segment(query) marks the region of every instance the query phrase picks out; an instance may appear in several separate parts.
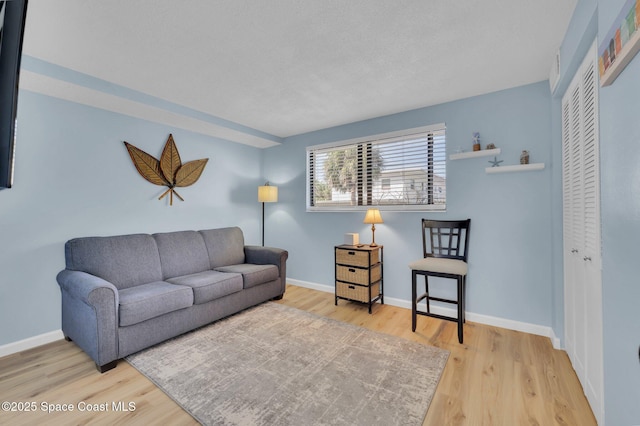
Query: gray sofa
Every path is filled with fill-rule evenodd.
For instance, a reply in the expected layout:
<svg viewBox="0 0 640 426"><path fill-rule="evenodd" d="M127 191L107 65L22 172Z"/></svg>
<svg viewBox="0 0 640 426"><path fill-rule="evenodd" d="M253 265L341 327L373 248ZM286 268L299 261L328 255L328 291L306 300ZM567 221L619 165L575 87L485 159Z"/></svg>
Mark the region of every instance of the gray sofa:
<svg viewBox="0 0 640 426"><path fill-rule="evenodd" d="M66 268L56 276L62 293L62 329L66 339L73 341L94 360L100 372L116 367L118 359L178 335L268 300L282 298L285 291L287 251L274 248L244 245L244 238L241 228L234 227L196 231L185 231L166 233L77 238L68 241L65 245Z"/></svg>

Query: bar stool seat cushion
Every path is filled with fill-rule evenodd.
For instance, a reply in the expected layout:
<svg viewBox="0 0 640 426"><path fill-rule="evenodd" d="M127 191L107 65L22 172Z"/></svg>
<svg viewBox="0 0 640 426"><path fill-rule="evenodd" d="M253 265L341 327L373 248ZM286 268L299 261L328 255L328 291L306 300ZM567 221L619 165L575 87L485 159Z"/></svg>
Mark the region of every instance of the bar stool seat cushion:
<svg viewBox="0 0 640 426"><path fill-rule="evenodd" d="M457 259L427 257L425 258L414 261L409 264L409 268L413 270L456 275L466 276L468 269L467 263L461 260Z"/></svg>

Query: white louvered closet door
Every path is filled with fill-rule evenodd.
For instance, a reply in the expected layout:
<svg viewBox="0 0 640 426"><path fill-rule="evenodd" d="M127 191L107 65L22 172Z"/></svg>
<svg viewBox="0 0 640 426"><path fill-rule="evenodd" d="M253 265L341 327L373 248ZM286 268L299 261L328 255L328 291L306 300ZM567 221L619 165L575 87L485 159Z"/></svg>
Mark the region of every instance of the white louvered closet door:
<svg viewBox="0 0 640 426"><path fill-rule="evenodd" d="M563 225L564 242L565 347L599 424L603 424L603 346L600 220L598 99L597 62L595 42L572 81L562 100Z"/></svg>

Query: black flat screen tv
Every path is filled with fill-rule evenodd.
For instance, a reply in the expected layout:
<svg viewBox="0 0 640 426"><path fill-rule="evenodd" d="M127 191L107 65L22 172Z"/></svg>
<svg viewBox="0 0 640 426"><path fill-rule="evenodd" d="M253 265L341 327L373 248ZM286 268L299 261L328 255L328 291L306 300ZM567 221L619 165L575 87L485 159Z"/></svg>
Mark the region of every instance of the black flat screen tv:
<svg viewBox="0 0 640 426"><path fill-rule="evenodd" d="M21 53L27 6L27 0L0 1L0 189L10 188L13 183L13 172L15 147L18 89Z"/></svg>

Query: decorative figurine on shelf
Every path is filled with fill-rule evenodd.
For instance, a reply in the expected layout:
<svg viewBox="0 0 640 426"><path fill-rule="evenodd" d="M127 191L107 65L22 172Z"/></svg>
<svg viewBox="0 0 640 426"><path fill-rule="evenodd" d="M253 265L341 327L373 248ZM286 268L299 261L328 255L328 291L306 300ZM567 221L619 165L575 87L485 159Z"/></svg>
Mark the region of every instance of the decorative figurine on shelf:
<svg viewBox="0 0 640 426"><path fill-rule="evenodd" d="M496 148L495 144L491 143L487 144L486 148L487 150L491 150Z"/></svg>
<svg viewBox="0 0 640 426"><path fill-rule="evenodd" d="M480 138L479 132L474 132L473 135L473 151L481 151Z"/></svg>
<svg viewBox="0 0 640 426"><path fill-rule="evenodd" d="M527 150L523 150L520 157L520 164L526 165L524 164L529 164L529 153Z"/></svg>
<svg viewBox="0 0 640 426"><path fill-rule="evenodd" d="M504 161L502 160L497 160L497 157L494 156L494 160L492 162L490 159L489 163L493 165L490 167L499 167L499 164Z"/></svg>

